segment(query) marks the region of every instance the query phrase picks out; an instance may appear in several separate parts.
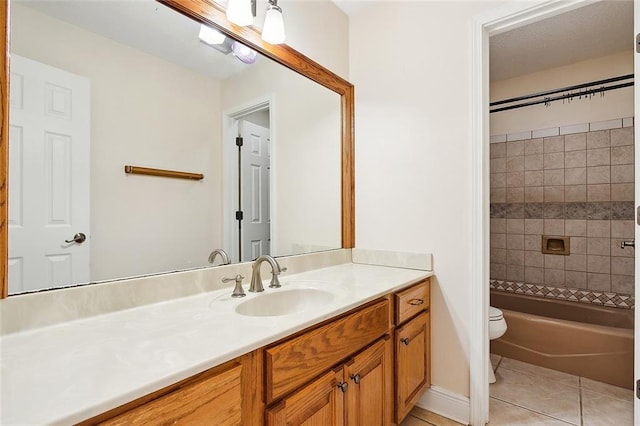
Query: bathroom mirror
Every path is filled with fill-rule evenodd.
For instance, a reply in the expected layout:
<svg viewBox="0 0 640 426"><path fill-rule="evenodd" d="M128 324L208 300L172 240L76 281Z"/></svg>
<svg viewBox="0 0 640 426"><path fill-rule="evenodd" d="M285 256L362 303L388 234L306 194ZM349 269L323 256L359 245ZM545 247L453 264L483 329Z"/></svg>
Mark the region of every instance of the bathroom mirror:
<svg viewBox="0 0 640 426"><path fill-rule="evenodd" d="M273 143L270 179L276 206L269 209L275 240L273 255L286 255L304 251L353 246L353 86L285 45L271 46L261 41L258 31L229 24L218 5L204 1L153 3L151 20L169 6L183 13L178 18L195 28L192 41L209 53L219 54L196 38L201 21L265 55L251 66L240 65L241 73L216 80L182 64L127 45L124 40L107 40L102 34L73 37L74 31L85 31L77 21L38 39L38 33L59 18L44 13L53 2L44 2L40 10L13 1L11 12L38 18L38 26L28 25L38 40L57 39L80 42L73 54L82 50L96 73L89 78L90 108L77 108L72 111L90 110L91 154L85 165L90 179L78 181L91 186L88 242L92 245L90 282L153 274L206 266L209 251L233 242L239 235L229 231L235 224L234 190L233 151L223 145L245 122L264 120L265 104L269 110ZM297 93L317 93L310 97L333 105L334 112L312 105L313 118L291 117L296 123L313 122L315 126L305 126L306 133L295 133L297 151L286 149L288 95L281 90L288 85ZM1 240L4 256L7 260L7 228L33 211L10 200L13 192L27 187L30 174L20 169L20 179L9 177L3 167ZM70 155L63 136L67 130L48 130L51 153L45 168L54 178L50 187L63 190L70 177L56 172L52 161L64 161ZM31 68L34 54L28 44L13 35L11 101L29 95L15 75L13 65ZM2 164L7 165L7 157L26 155L11 140L24 136L9 130L7 79L2 78ZM203 173L202 182L123 174L124 164ZM68 239L70 247L78 246L73 240L83 229L64 228L69 206L44 197L49 203L48 218L60 226L58 239ZM82 78L74 90L65 90L64 84L50 84L49 106L53 114L64 114L76 92L83 93ZM62 69L82 77L82 73L64 65L65 54L51 48L35 61L58 70ZM108 49L124 51L126 65L98 61L112 54L97 49L99 44L108 44ZM52 265L46 273L65 272L64 257L49 256ZM75 18L102 16L107 13L74 8ZM278 83L273 87L248 90L255 78ZM152 31L143 31L149 44L167 45L167 41L150 38ZM8 293L7 263L3 263L3 296ZM165 26L165 36L174 36L180 31L176 25ZM106 86L98 77L101 71L116 82ZM87 6L102 7L120 2L84 2ZM111 95L104 102L96 102L91 98L101 93ZM311 235L334 234L329 243ZM336 143L330 144L321 132L335 135ZM0 15L6 32L7 11L3 7ZM292 74L267 77L268 72L282 73L284 69ZM319 164L317 159L330 157L334 163ZM331 216L332 226L317 220ZM156 99L152 104L140 102L145 97ZM94 118L105 111L110 119ZM97 25L114 26L103 19ZM303 150L305 138L313 142ZM324 214L322 208L329 205L334 206ZM6 49L7 39L2 37L2 46ZM140 270L142 263L153 266ZM16 21L12 33L20 29ZM11 161L12 175L17 166ZM125 33L124 26L114 32ZM171 99L169 107L161 102ZM321 131L315 139L312 131ZM333 146L322 152L323 145ZM246 142L251 149L251 135ZM103 137L103 144L93 142ZM282 211L290 216L278 217ZM4 73L8 64L1 63Z"/></svg>

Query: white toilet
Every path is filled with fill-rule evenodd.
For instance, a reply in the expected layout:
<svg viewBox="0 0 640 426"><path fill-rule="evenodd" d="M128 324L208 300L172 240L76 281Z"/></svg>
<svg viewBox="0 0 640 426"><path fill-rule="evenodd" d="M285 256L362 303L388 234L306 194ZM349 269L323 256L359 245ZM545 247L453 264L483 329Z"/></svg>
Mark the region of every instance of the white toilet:
<svg viewBox="0 0 640 426"><path fill-rule="evenodd" d="M507 325L501 310L491 306L489 306L489 339L491 340L496 339L500 337L505 333L507 329ZM489 383L495 383L496 380L491 362L489 358Z"/></svg>

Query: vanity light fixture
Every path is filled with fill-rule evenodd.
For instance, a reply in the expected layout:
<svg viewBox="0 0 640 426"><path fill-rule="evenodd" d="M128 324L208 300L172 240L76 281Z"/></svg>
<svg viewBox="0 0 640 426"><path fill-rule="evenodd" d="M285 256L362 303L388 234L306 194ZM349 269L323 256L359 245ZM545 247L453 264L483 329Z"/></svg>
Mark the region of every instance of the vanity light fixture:
<svg viewBox="0 0 640 426"><path fill-rule="evenodd" d="M266 42L274 45L284 43L286 37L285 32L282 10L277 4L277 0L268 0L268 4L262 34L262 39ZM253 24L253 19L256 14L256 0L228 0L226 14L228 20L233 23L240 26L247 26Z"/></svg>
<svg viewBox="0 0 640 426"><path fill-rule="evenodd" d="M244 63L249 64L253 64L256 60L257 56L257 52L241 43L235 41L232 45L232 51L234 56L239 60Z"/></svg>
<svg viewBox="0 0 640 426"><path fill-rule="evenodd" d="M277 0L269 0L269 5L267 9L262 35L262 39L268 43L273 44L283 44L286 38L282 10L277 4Z"/></svg>
<svg viewBox="0 0 640 426"><path fill-rule="evenodd" d="M256 0L229 0L227 4L226 15L228 20L233 23L240 26L245 26L252 25L253 23L254 14L253 9L254 9L253 4Z"/></svg>
<svg viewBox="0 0 640 426"><path fill-rule="evenodd" d="M224 43L226 36L219 31L211 27L205 25L201 25L199 36L200 40L209 45L216 45Z"/></svg>

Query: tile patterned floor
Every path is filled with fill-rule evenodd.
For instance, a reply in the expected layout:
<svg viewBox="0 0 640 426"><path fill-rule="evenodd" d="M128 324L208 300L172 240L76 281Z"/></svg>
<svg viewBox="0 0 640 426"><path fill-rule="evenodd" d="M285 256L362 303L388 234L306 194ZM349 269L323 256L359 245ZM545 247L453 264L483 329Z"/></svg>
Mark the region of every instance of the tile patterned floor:
<svg viewBox="0 0 640 426"><path fill-rule="evenodd" d="M633 391L598 382L592 380L498 356L492 354L491 359L497 381L490 386L490 425L563 425L586 426L613 425L620 426L633 425Z"/></svg>
<svg viewBox="0 0 640 426"><path fill-rule="evenodd" d="M492 354L491 359L497 380L490 388L490 426L504 425L515 426L526 425L539 426L622 426L633 425L633 391L620 388L588 379L498 356ZM454 426L460 424L416 407L399 426Z"/></svg>

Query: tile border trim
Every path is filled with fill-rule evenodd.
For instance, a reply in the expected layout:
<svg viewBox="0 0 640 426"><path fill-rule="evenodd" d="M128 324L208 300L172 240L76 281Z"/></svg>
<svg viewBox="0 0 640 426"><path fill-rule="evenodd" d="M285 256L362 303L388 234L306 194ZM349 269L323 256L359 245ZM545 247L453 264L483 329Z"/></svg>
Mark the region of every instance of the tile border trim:
<svg viewBox="0 0 640 426"><path fill-rule="evenodd" d="M594 131L607 130L620 128L631 127L634 125L634 117L623 118L601 121L561 126L543 129L539 129L528 131L515 132L506 134L490 135L490 143L497 143L536 138L587 132Z"/></svg>
<svg viewBox="0 0 640 426"><path fill-rule="evenodd" d="M623 309L634 309L635 305L635 299L633 295L610 292L583 290L583 289L556 287L545 285L490 279L490 289L493 290L561 300L592 304Z"/></svg>

